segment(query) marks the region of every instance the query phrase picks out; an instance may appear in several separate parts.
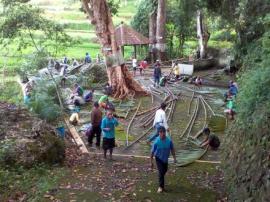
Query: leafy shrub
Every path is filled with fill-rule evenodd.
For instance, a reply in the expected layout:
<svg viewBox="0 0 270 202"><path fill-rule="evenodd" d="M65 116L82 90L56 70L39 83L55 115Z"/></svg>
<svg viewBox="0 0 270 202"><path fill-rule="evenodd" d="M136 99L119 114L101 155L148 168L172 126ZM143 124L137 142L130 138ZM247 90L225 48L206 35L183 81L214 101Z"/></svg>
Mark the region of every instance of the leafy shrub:
<svg viewBox="0 0 270 202"><path fill-rule="evenodd" d="M225 147L229 149L224 151L225 176L229 189L230 199L233 201L268 201L270 197L269 159L270 143L270 101L269 103L270 95L269 87L270 85L270 53L269 48L270 40L269 36L270 32L268 32L260 39L249 45L247 55L244 59L244 65L242 74L239 80L240 88L240 92L237 98L237 119L232 125L226 137Z"/></svg>
<svg viewBox="0 0 270 202"><path fill-rule="evenodd" d="M46 84L44 80L43 82L37 84L31 95L31 101L29 105L31 111L37 114L39 118L43 119L51 123L58 119L61 113L61 110L59 105L58 99L55 88L52 84Z"/></svg>
<svg viewBox="0 0 270 202"><path fill-rule="evenodd" d="M222 31L217 31L217 32L212 34L211 36L211 40L218 41L235 41L236 37L236 34L235 33L230 31L231 30L220 30Z"/></svg>

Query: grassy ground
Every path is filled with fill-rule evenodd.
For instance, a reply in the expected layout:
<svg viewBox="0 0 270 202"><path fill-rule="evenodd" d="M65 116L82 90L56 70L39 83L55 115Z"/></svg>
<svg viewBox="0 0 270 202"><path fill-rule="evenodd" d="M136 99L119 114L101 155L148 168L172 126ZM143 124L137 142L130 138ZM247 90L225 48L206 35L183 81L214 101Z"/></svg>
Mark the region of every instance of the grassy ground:
<svg viewBox="0 0 270 202"><path fill-rule="evenodd" d="M38 165L28 169L22 167L9 169L0 168L0 195L1 201L42 201L47 191L53 191L57 184L59 179L65 174L65 169L58 167L48 167L44 165Z"/></svg>
<svg viewBox="0 0 270 202"><path fill-rule="evenodd" d="M17 77L0 74L1 81L0 86L0 101L5 101L9 103L12 103L17 105L21 105L23 102L23 97L20 86L19 85L16 80L17 80Z"/></svg>

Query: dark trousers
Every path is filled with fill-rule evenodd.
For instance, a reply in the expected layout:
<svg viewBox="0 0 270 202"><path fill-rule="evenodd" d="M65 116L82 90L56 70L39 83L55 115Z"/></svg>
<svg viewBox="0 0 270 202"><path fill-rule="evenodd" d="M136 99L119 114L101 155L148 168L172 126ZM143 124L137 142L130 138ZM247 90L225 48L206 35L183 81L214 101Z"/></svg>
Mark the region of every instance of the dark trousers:
<svg viewBox="0 0 270 202"><path fill-rule="evenodd" d="M165 163L159 159L160 158L155 157L156 161L156 163L158 170L159 183L159 187L163 188L164 190L164 187L165 175L168 169L168 163Z"/></svg>
<svg viewBox="0 0 270 202"><path fill-rule="evenodd" d="M100 140L101 134L101 130L100 126L93 126L89 136L88 135L88 140L89 144L92 144L93 143L93 139L96 134L96 146L100 147Z"/></svg>

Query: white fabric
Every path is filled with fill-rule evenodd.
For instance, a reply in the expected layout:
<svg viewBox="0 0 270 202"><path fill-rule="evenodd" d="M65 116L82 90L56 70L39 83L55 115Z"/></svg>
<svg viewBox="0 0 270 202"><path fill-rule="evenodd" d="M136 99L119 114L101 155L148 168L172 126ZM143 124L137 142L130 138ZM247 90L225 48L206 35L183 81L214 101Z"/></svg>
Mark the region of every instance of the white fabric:
<svg viewBox="0 0 270 202"><path fill-rule="evenodd" d="M65 76L65 67L64 65L61 69L60 74L60 76Z"/></svg>
<svg viewBox="0 0 270 202"><path fill-rule="evenodd" d="M133 67L137 67L137 59L135 57L132 61L132 65Z"/></svg>
<svg viewBox="0 0 270 202"><path fill-rule="evenodd" d="M153 124L154 127L155 125L155 124L159 123L160 125L165 127L165 129L168 129L168 126L166 116L165 111L161 109L158 109L156 112Z"/></svg>

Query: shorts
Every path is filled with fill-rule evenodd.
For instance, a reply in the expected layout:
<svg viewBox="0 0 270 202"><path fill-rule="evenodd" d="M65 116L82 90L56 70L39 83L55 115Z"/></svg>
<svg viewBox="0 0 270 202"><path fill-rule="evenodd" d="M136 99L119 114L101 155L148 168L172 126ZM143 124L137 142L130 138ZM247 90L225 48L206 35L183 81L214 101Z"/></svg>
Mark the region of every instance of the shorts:
<svg viewBox="0 0 270 202"><path fill-rule="evenodd" d="M111 149L113 149L115 146L115 138L105 138L104 136L102 146L104 150Z"/></svg>
<svg viewBox="0 0 270 202"><path fill-rule="evenodd" d="M137 69L137 67L133 67L133 71L136 71Z"/></svg>

